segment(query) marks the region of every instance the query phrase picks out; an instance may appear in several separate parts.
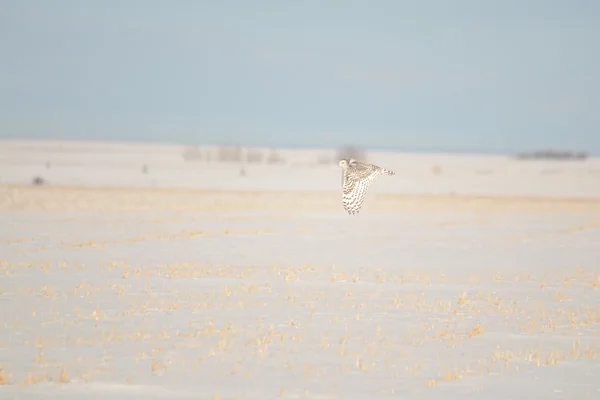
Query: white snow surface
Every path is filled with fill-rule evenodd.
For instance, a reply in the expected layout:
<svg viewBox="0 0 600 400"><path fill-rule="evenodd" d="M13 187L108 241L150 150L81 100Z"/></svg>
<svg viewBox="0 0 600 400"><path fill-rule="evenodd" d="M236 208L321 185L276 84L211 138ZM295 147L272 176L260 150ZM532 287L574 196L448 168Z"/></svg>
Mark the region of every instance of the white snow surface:
<svg viewBox="0 0 600 400"><path fill-rule="evenodd" d="M52 143L4 142L0 147L0 381L0 399L262 399L600 399L600 190L598 161L572 162L517 161L499 157L396 154L376 153L371 161L397 171L397 177L383 177L371 188L360 215L348 216L341 207L338 167L311 165L319 153L280 151L288 163L277 166L247 166L247 177L238 176L239 166L180 160L181 147L66 143L59 152ZM29 186L36 174L45 178L46 186Z"/></svg>

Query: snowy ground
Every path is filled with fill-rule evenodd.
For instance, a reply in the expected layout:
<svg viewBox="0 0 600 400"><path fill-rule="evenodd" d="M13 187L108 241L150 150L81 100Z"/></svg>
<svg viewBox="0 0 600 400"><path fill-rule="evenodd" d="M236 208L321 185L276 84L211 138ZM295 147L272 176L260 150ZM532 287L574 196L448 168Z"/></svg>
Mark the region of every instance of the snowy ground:
<svg viewBox="0 0 600 400"><path fill-rule="evenodd" d="M415 194L420 190L386 191L385 184L375 185L360 216L350 218L341 207L339 193L334 191L274 192L246 192L232 184L229 191L211 191L173 185L176 189L134 187L102 188L99 182L83 187L0 185L0 399L148 398L153 399L451 399L474 395L479 399L596 399L600 397L600 200L543 197L495 197ZM67 184L71 176L82 174L81 168L65 169L55 176ZM555 169L581 168L574 164L556 163ZM461 194L452 183L444 181L453 192ZM583 185L582 192L591 193L596 189ZM167 172L161 186L168 187Z"/></svg>

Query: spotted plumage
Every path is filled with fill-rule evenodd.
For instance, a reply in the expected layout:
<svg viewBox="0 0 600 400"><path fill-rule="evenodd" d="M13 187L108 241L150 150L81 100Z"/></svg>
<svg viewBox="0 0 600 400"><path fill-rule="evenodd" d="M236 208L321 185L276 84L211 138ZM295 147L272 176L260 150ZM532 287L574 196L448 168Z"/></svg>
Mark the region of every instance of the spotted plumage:
<svg viewBox="0 0 600 400"><path fill-rule="evenodd" d="M349 214L355 214L359 213L361 207L368 188L375 178L381 174L390 175L395 175L395 172L372 164L367 164L351 158L346 158L339 161L339 166L343 169L342 180L342 205Z"/></svg>

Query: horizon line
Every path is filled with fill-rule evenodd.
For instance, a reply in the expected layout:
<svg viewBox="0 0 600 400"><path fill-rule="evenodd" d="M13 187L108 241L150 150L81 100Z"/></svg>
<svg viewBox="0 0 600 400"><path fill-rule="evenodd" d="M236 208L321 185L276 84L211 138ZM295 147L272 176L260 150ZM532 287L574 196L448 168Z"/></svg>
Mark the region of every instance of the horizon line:
<svg viewBox="0 0 600 400"><path fill-rule="evenodd" d="M584 154L590 157L595 157L600 155L595 153L582 150L563 148L548 146L539 148L535 150L516 150L496 148L487 148L465 147L457 148L426 146L390 146L353 144L335 145L300 144L243 144L243 142L234 142L228 141L220 142L212 141L202 142L176 141L133 139L123 139L63 138L20 138L0 137L0 142L54 142L124 144L139 144L192 147L212 146L233 147L283 149L294 150L298 149L315 150L335 150L347 147L354 147L368 151L398 152L423 154L424 153L457 154L502 155L512 156L547 151L562 151L577 154Z"/></svg>

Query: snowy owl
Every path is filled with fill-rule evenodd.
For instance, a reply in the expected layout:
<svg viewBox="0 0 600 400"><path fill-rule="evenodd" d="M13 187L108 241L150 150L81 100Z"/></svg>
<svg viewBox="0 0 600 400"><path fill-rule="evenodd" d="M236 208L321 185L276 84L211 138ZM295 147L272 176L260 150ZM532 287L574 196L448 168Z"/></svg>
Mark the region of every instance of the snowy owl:
<svg viewBox="0 0 600 400"><path fill-rule="evenodd" d="M372 164L367 164L356 160L352 158L345 158L339 161L339 166L343 169L342 178L342 186L343 192L342 201L344 209L350 214L355 214L359 213L361 207L368 188L375 178L380 174L395 175L395 172Z"/></svg>

